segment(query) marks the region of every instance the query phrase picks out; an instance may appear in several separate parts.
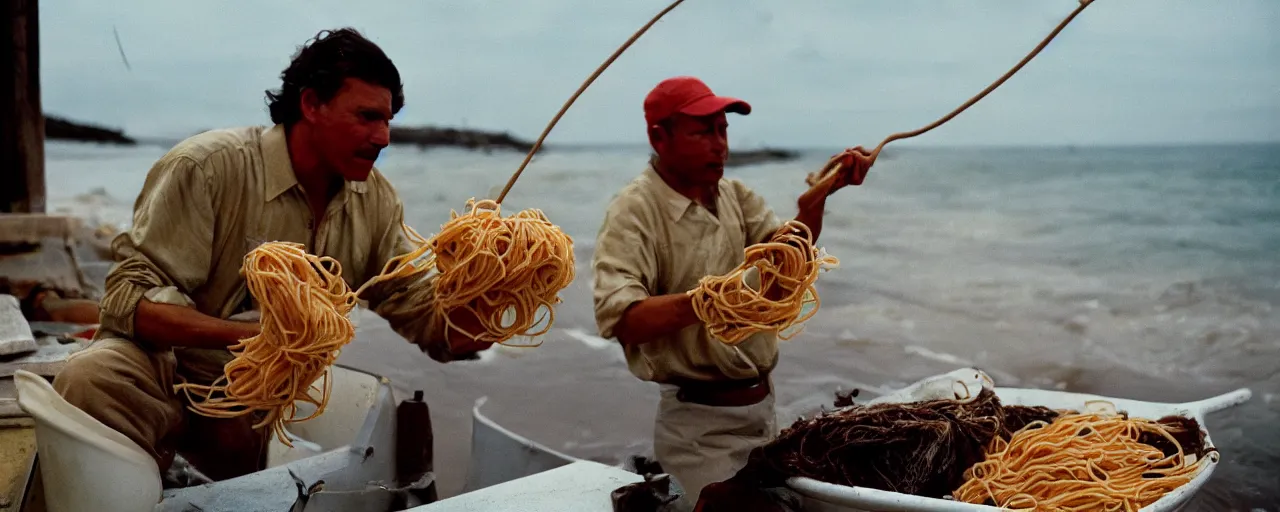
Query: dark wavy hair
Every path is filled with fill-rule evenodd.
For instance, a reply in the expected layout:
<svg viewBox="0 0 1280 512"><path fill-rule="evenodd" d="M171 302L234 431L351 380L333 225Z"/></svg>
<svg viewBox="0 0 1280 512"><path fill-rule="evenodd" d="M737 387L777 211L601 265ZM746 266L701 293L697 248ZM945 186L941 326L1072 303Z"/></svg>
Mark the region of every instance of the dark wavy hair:
<svg viewBox="0 0 1280 512"><path fill-rule="evenodd" d="M303 90L312 89L324 103L332 99L347 78L354 78L386 88L392 92L392 114L398 113L404 104L403 84L397 68L381 49L354 29L348 27L335 30L325 30L320 32L295 53L289 65L280 75L282 82L280 89L266 91L269 114L273 123L291 126L302 118L300 103Z"/></svg>

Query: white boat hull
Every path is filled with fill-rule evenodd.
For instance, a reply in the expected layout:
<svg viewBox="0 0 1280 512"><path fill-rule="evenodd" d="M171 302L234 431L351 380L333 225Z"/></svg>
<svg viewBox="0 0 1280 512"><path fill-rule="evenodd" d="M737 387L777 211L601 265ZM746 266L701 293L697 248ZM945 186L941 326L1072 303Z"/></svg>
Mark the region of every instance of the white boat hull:
<svg viewBox="0 0 1280 512"><path fill-rule="evenodd" d="M508 430L482 414L481 410L487 398L480 398L475 402L472 413L472 436L469 468L463 492L467 493L568 465L582 460L557 451Z"/></svg>

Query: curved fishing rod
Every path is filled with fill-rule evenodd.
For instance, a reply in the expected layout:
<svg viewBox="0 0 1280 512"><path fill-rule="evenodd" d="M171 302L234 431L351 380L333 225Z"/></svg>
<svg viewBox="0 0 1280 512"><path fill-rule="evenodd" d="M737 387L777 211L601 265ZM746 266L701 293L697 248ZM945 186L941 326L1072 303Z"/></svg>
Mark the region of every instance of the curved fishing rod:
<svg viewBox="0 0 1280 512"><path fill-rule="evenodd" d="M495 201L500 204L518 179L535 154L541 147L543 142L553 128L576 100L597 77L643 34L666 14L681 4L685 0L675 0L636 32L593 72L579 88L566 102L545 128L530 150L521 164L508 181Z"/></svg>
<svg viewBox="0 0 1280 512"><path fill-rule="evenodd" d="M918 136L938 127L947 122L983 98L1010 78L1038 54L1044 48L1079 14L1093 2L1093 0L1079 0L1080 5L1058 24L1056 28L1016 65L996 81L981 92L967 101L959 107L943 117L932 123L916 130L892 134L881 142L870 154L870 158L872 165L886 144L891 142ZM812 187L820 185L826 185L837 176L842 167L841 158L837 156L828 161L821 170L815 173L810 173L805 182Z"/></svg>

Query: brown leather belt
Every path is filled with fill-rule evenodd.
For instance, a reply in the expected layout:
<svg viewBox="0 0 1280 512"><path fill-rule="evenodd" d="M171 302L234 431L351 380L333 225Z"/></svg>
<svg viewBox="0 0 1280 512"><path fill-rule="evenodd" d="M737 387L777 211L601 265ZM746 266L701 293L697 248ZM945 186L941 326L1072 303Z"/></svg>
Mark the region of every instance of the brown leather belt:
<svg viewBox="0 0 1280 512"><path fill-rule="evenodd" d="M726 381L698 381L682 379L674 379L669 383L678 387L677 399L683 402L718 407L738 407L757 404L767 398L771 391L769 376L766 374L760 377L750 379Z"/></svg>

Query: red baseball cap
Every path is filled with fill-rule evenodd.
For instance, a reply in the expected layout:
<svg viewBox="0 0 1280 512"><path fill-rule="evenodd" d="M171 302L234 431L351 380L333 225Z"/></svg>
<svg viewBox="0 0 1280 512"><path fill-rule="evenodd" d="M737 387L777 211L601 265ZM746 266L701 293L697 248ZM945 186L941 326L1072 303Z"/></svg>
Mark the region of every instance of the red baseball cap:
<svg viewBox="0 0 1280 512"><path fill-rule="evenodd" d="M680 76L663 80L649 92L644 101L645 121L651 126L670 117L676 113L680 113L693 116L704 116L723 111L745 115L751 113L751 106L740 99L715 95L707 85L697 78L689 76Z"/></svg>

